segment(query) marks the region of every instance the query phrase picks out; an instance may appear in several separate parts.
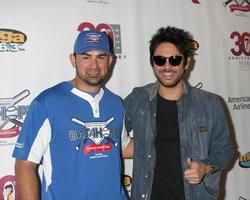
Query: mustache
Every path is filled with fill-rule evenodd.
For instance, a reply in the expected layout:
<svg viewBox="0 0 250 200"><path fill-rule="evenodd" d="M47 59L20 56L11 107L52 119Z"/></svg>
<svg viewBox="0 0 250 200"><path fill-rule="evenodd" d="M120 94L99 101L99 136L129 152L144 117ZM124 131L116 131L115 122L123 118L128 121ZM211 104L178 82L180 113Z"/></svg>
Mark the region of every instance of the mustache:
<svg viewBox="0 0 250 200"><path fill-rule="evenodd" d="M88 72L93 73L100 72L102 70L98 69L96 69L90 68L85 70Z"/></svg>
<svg viewBox="0 0 250 200"><path fill-rule="evenodd" d="M177 72L171 69L164 69L159 72L161 73L175 73Z"/></svg>

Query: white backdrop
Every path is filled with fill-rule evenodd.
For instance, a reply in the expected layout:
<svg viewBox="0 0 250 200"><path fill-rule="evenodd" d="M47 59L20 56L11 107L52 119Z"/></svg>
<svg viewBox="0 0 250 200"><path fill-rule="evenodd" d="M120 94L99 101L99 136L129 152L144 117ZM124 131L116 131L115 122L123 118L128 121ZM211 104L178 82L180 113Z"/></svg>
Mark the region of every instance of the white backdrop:
<svg viewBox="0 0 250 200"><path fill-rule="evenodd" d="M135 87L155 80L149 62L149 41L151 37L159 27L171 25L183 28L191 32L199 45L195 62L194 68L188 81L193 85L201 83L203 89L216 93L224 99L229 112L229 119L232 123L231 127L232 137L235 142L235 147L239 153L230 167L226 177L223 182L221 199L231 200L250 199L249 185L250 181L250 131L250 33L250 0L120 0L66 0L62 1L56 0L52 1L46 0L41 1L31 0L21 1L17 0L7 1L1 1L0 24L0 172L0 200L5 200L3 193L6 185L10 184L15 187L14 172L14 160L11 156L19 131L31 100L44 89L64 80L73 79L74 71L70 64L68 56L72 51L74 41L78 33L78 28L96 27L98 29L106 29L114 39L115 52L118 58L111 79L106 86L123 98ZM131 177L132 161L125 161L125 174ZM124 180L128 190L130 190L131 179L128 177ZM14 189L14 199L18 200L18 196Z"/></svg>

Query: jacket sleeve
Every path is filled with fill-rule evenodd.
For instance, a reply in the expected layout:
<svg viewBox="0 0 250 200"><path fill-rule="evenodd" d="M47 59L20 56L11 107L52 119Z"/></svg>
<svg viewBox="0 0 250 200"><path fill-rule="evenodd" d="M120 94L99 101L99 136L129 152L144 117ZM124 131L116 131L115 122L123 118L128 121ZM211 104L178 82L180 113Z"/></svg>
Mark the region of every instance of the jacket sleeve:
<svg viewBox="0 0 250 200"><path fill-rule="evenodd" d="M133 129L132 120L133 104L132 105L133 99L133 92L129 94L124 100L125 116L125 126L127 131L129 132Z"/></svg>
<svg viewBox="0 0 250 200"><path fill-rule="evenodd" d="M213 165L218 169L225 169L229 163L233 156L234 151L233 149L232 142L230 136L230 132L228 124L228 120L225 114L225 111L223 107L222 100L217 96L216 95L214 99L213 97L214 102L212 102L213 110L214 110L213 115L213 124L211 132L210 145L209 150L208 159L201 161L205 164L208 164Z"/></svg>

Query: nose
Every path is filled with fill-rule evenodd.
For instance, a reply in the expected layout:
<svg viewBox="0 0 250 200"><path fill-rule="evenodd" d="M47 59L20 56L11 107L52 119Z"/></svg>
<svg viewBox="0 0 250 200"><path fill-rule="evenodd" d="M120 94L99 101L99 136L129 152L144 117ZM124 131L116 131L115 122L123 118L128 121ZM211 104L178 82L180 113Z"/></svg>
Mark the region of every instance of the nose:
<svg viewBox="0 0 250 200"><path fill-rule="evenodd" d="M92 58L91 61L91 67L93 68L97 68L98 67L98 63L96 58Z"/></svg>
<svg viewBox="0 0 250 200"><path fill-rule="evenodd" d="M170 68L174 68L173 67L169 62L169 59L167 57L165 64L164 63L163 67L168 69Z"/></svg>

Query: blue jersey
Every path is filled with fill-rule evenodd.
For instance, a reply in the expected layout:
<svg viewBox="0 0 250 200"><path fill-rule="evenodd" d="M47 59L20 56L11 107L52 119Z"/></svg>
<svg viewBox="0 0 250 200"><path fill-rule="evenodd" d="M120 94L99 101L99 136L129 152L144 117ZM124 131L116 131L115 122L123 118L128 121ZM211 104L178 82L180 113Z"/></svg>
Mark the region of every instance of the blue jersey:
<svg viewBox="0 0 250 200"><path fill-rule="evenodd" d="M30 106L15 148L12 156L20 160L27 160L41 165L43 170L42 185L42 200L125 200L126 198L121 182L121 162L120 158L121 150L121 134L123 127L124 110L120 97L114 94L104 87L94 97L73 87L70 82L64 82L46 90L33 100Z"/></svg>

